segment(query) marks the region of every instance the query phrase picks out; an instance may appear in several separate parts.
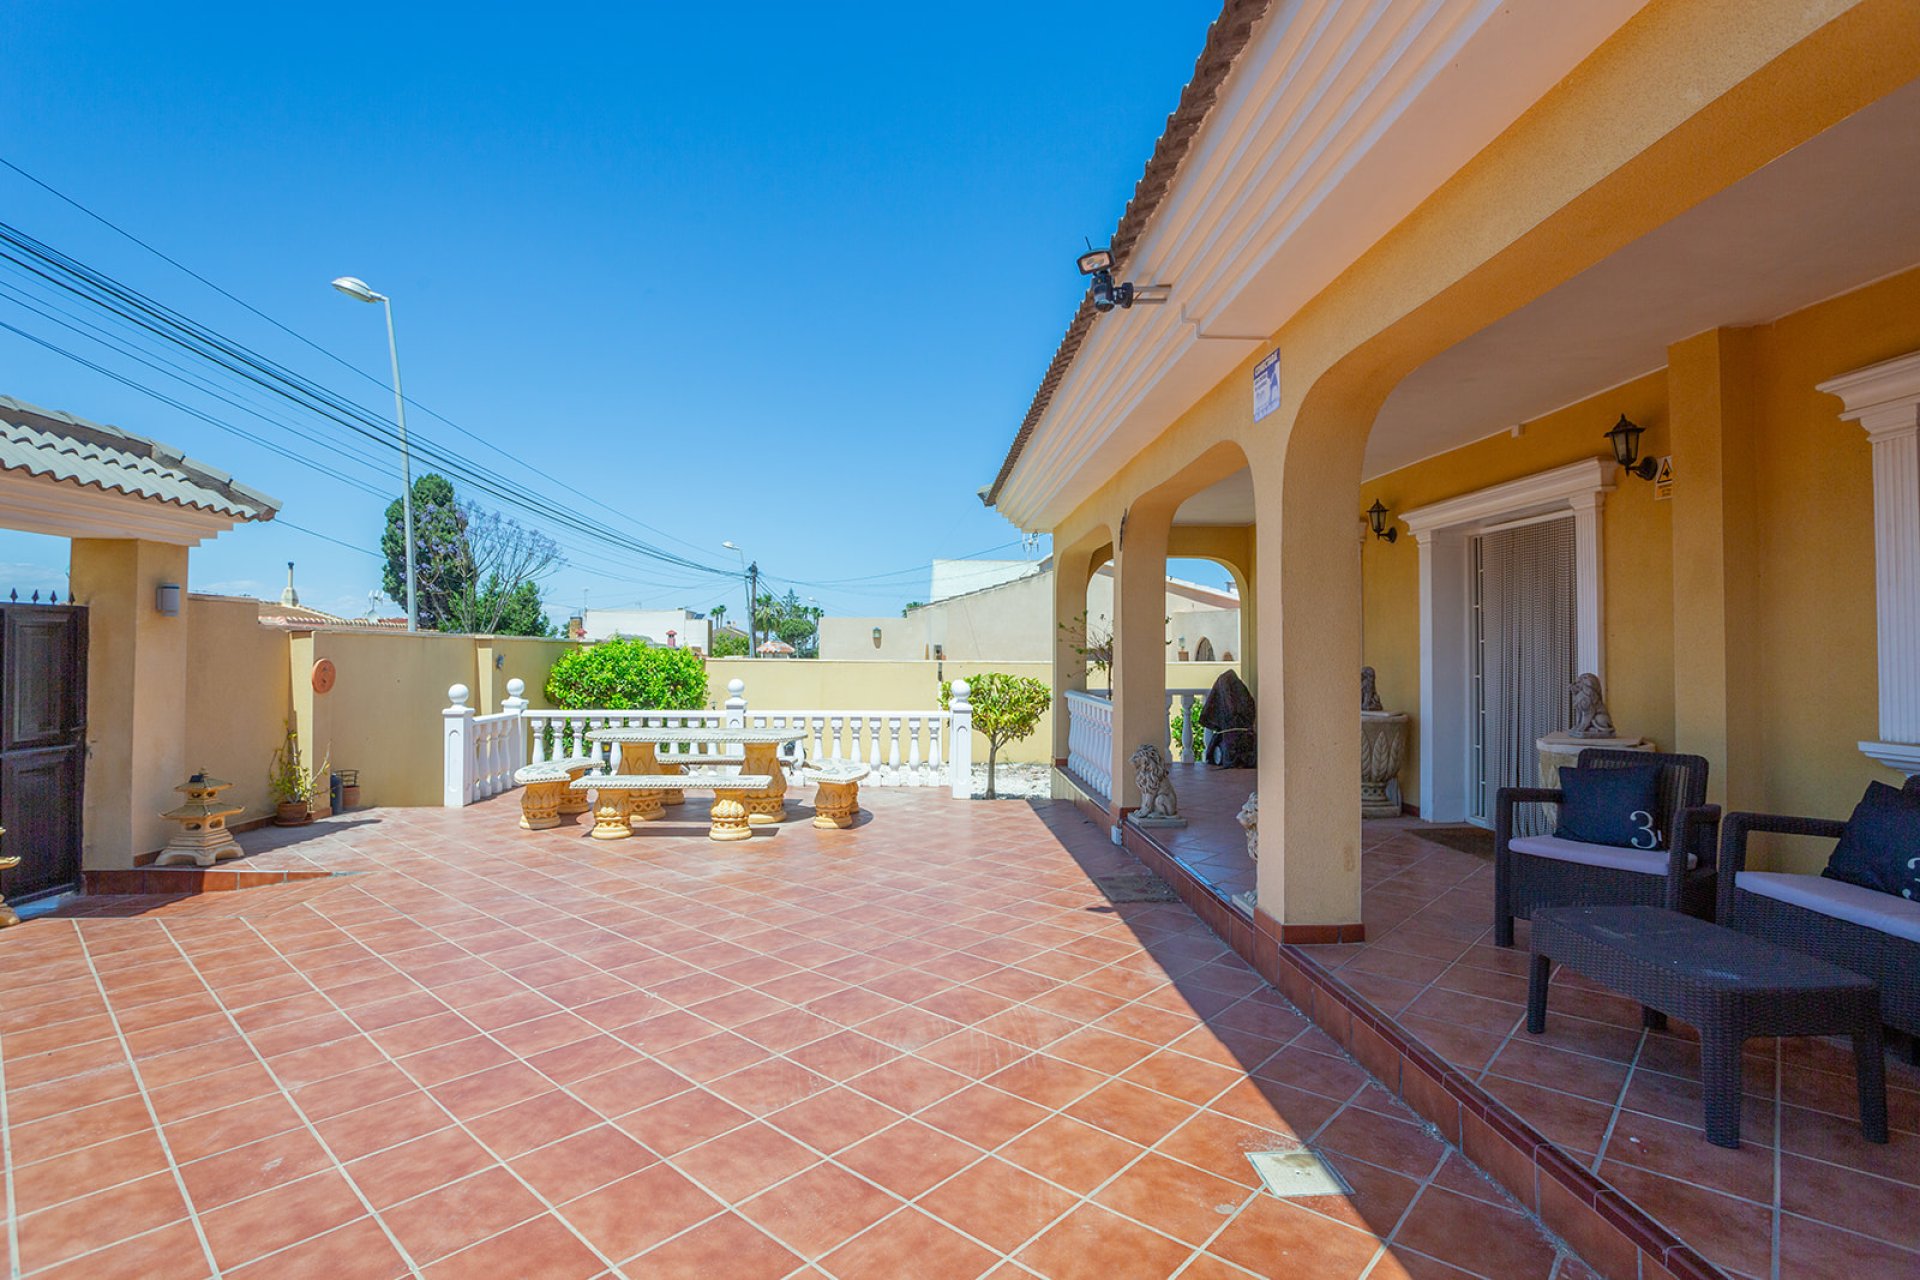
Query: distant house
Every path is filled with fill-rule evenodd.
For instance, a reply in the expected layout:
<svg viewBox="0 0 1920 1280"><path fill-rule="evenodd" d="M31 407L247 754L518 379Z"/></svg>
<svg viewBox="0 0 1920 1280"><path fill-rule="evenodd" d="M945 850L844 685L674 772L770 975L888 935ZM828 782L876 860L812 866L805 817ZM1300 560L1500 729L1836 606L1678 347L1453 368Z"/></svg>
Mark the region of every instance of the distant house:
<svg viewBox="0 0 1920 1280"><path fill-rule="evenodd" d="M1054 610L1053 561L1039 561L935 561L929 602L910 608L905 617L824 617L820 623L820 657L841 660L922 660L1051 662L1058 634ZM1238 594L1171 577L1166 579L1166 636L1168 661L1234 661L1241 650ZM1093 575L1085 595L1085 623L1097 634L1110 633L1113 614L1113 580L1110 566Z"/></svg>
<svg viewBox="0 0 1920 1280"><path fill-rule="evenodd" d="M570 637L594 641L617 637L645 639L653 644L670 647L690 647L705 653L711 651L712 621L703 613L683 608L661 609L612 608L608 609L584 609L579 616L578 636L569 630Z"/></svg>

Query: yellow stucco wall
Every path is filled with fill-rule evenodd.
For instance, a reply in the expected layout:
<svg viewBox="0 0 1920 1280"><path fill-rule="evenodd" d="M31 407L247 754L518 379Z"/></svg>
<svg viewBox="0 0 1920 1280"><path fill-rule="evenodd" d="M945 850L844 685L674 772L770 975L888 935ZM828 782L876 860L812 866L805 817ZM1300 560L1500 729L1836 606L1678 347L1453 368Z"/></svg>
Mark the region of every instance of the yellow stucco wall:
<svg viewBox="0 0 1920 1280"><path fill-rule="evenodd" d="M225 796L247 809L230 821L238 825L271 814L275 806L267 786L268 763L279 744L291 707L287 632L258 625L258 603L250 598L192 595L188 601L189 649L187 672L187 701L194 710L186 725L187 757L190 768L204 769L235 784Z"/></svg>
<svg viewBox="0 0 1920 1280"><path fill-rule="evenodd" d="M1607 695L1617 726L1670 748L1674 738L1671 503L1655 502L1650 484L1625 476L1605 500L1602 519ZM1654 373L1523 425L1519 438L1503 432L1380 477L1361 486L1362 509L1378 500L1397 513L1588 458L1607 455L1603 432L1623 413L1646 428L1641 451L1655 457L1667 451L1665 374ZM1363 662L1376 667L1379 693L1387 708L1417 715L1420 704L1419 549L1404 530L1393 544L1368 537L1362 547ZM1419 745L1416 725L1400 780L1407 804L1419 805Z"/></svg>
<svg viewBox="0 0 1920 1280"><path fill-rule="evenodd" d="M1747 333L1752 384L1733 426L1751 456L1756 519L1750 556L1753 581L1741 585L1753 602L1727 643L1747 647L1753 675L1729 692L1759 748L1734 790L1738 803L1771 811L1845 817L1868 780L1901 781L1860 754L1856 743L1877 737L1877 665L1871 460L1864 430L1839 418L1840 401L1813 390L1818 382L1920 348L1920 269L1793 313ZM1703 743L1676 740L1676 699L1688 693L1676 672L1673 513L1689 482L1689 458L1676 453L1676 502L1655 502L1651 485L1623 475L1603 506L1608 697L1617 725L1672 750L1701 751ZM1642 453L1667 453L1667 373L1662 370L1527 424L1518 440L1502 433L1365 483L1362 504L1378 498L1395 512L1455 496L1602 452L1601 434L1621 411L1647 427ZM1364 659L1378 670L1380 692L1390 708L1418 712L1419 698L1418 549L1405 536L1393 545L1369 539L1363 553ZM1759 860L1782 869L1817 871L1827 848L1810 842L1773 841ZM1417 732L1401 781L1408 803L1419 804Z"/></svg>
<svg viewBox="0 0 1920 1280"><path fill-rule="evenodd" d="M1839 400L1813 390L1818 381L1920 348L1920 269L1781 319L1757 332L1759 365L1757 505L1760 512L1760 611L1751 636L1760 649L1759 699L1765 803L1773 811L1845 817L1870 777L1897 784L1900 777L1869 762L1855 744L1879 737L1871 458L1865 432L1858 424L1839 420ZM1784 868L1808 870L1821 856L1803 847L1782 854Z"/></svg>

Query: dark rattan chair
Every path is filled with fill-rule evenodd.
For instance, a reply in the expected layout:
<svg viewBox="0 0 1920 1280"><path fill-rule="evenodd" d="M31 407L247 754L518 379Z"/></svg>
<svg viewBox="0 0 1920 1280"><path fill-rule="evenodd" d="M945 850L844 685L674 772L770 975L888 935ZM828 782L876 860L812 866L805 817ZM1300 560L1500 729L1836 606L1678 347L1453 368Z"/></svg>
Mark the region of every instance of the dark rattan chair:
<svg viewBox="0 0 1920 1280"><path fill-rule="evenodd" d="M1920 1062L1920 942L1817 910L1805 904L1742 887L1749 835L1759 832L1837 840L1845 830L1843 821L1737 812L1727 815L1720 838L1717 921L1728 927L1862 974L1879 984L1883 1022L1916 1038L1910 1052ZM1835 883L1816 876L1805 878L1830 891ZM1920 792L1920 777L1906 783L1908 793ZM1802 879L1795 875L1774 882L1778 885Z"/></svg>
<svg viewBox="0 0 1920 1280"><path fill-rule="evenodd" d="M1706 803L1708 762L1701 756L1588 748L1576 758L1579 768L1661 765L1658 818L1669 845L1648 871L1525 853L1512 847L1514 806L1525 803L1559 803L1565 796L1559 788L1501 787L1495 794L1495 943L1503 948L1514 945L1514 918L1528 918L1536 908L1562 906L1648 905L1711 919L1715 900L1714 848L1719 808ZM1607 850L1609 855L1632 855L1631 850Z"/></svg>

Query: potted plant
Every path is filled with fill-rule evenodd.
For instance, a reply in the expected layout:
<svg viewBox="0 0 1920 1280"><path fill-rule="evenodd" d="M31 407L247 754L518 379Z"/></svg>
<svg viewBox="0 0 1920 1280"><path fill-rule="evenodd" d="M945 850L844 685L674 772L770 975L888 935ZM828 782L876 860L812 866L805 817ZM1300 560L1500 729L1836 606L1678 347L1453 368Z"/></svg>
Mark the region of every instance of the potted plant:
<svg viewBox="0 0 1920 1280"><path fill-rule="evenodd" d="M269 773L269 787L277 803L275 823L282 826L302 825L312 820L310 806L314 793L315 777L302 766L300 745L297 730L289 720L282 746L274 752Z"/></svg>

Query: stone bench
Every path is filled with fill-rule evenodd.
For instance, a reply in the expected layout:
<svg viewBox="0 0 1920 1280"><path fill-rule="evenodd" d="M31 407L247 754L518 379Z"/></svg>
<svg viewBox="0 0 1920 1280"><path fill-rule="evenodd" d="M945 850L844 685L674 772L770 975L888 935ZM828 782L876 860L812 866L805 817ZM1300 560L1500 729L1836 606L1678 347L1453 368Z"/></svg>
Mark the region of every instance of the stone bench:
<svg viewBox="0 0 1920 1280"><path fill-rule="evenodd" d="M774 782L772 776L739 774L700 776L651 774L614 774L592 773L570 781L573 792L595 792L594 825L590 837L608 841L631 836L633 823L663 819L666 796L672 792L708 788L714 792L709 835L715 841L733 841L751 838L746 802L749 797L767 794Z"/></svg>
<svg viewBox="0 0 1920 1280"><path fill-rule="evenodd" d="M572 779L568 770L559 763L527 765L515 771L513 780L521 789L522 812L519 825L524 830L542 830L560 826L562 805L573 802L568 787ZM582 811L578 806L572 812Z"/></svg>
<svg viewBox="0 0 1920 1280"><path fill-rule="evenodd" d="M866 765L803 769L802 777L816 786L814 827L822 829L846 829L853 825L859 812L858 783L871 773Z"/></svg>

